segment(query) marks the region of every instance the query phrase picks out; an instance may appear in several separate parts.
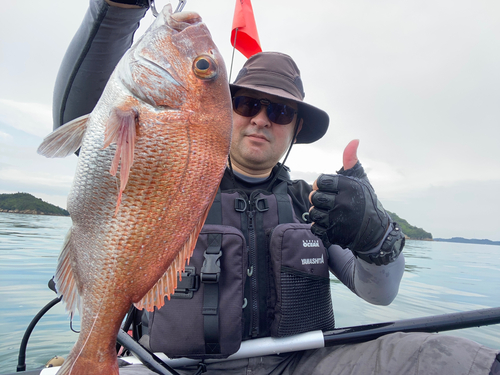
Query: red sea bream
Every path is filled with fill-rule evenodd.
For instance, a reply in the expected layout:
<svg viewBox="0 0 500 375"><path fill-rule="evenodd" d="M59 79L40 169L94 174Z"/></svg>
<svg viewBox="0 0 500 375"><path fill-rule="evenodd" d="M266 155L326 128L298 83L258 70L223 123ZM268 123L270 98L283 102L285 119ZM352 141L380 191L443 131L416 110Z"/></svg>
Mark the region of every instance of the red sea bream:
<svg viewBox="0 0 500 375"><path fill-rule="evenodd" d="M62 157L71 154L80 148L76 174L68 200L72 224L60 256L55 279L57 289L71 314L79 309L81 317L81 331L78 340L58 373L62 374L118 374L115 344L120 325L131 304L150 310L163 305L165 297L176 288L177 274L191 254L223 174L229 150L232 122L231 100L224 63L205 25L197 13L187 12L172 14L168 4L149 29L121 60L112 75L99 102L91 114L72 121L48 136L39 148L39 153L49 157Z"/></svg>

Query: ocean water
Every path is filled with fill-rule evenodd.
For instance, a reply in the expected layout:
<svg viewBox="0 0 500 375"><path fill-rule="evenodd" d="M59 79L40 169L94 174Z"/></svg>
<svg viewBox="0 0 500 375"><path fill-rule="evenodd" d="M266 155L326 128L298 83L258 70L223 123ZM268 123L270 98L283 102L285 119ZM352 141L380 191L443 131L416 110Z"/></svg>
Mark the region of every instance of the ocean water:
<svg viewBox="0 0 500 375"><path fill-rule="evenodd" d="M366 303L333 278L331 284L337 327L342 327L464 311L500 306L500 246L461 244L440 242L408 241L405 249L406 269L397 298L390 306L376 306ZM16 369L20 342L29 323L42 307L55 298L55 294L47 286L55 271L58 256L71 221L68 217L56 217L0 213L0 374L13 373ZM43 366L53 355L66 356L78 336L70 330L68 315L61 303L54 307L40 320L32 334L27 349L26 362L28 370ZM490 347L500 350L500 325L451 331L447 333L468 338ZM73 328L79 329L79 323L77 318Z"/></svg>

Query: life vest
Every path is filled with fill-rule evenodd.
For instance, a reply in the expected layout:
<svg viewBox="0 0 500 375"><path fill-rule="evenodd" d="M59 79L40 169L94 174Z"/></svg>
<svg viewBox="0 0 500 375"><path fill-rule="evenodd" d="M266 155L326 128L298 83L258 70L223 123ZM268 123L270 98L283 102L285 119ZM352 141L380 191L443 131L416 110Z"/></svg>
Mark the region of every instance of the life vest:
<svg viewBox="0 0 500 375"><path fill-rule="evenodd" d="M149 348L156 352L163 352L171 358L179 357L202 358L225 358L238 350L242 340L266 336L281 337L318 329L329 330L334 328L334 318L331 300L327 253L322 243L310 230L310 224L301 223L294 213L291 199L287 192L288 181L281 181L272 191L256 190L248 196L242 191L218 192L197 242L193 255L182 274L175 292L162 308L149 314Z"/></svg>

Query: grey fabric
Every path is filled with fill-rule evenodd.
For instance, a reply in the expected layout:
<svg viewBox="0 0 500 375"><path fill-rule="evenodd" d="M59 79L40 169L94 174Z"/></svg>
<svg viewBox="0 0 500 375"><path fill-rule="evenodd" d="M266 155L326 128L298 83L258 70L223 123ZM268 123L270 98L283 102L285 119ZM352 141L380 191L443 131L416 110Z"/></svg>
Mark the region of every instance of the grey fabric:
<svg viewBox="0 0 500 375"><path fill-rule="evenodd" d="M291 374L290 369L295 368L297 362L302 353L294 353L289 355L275 355L262 357L258 357L213 363L207 365L207 372L202 373L205 375L216 375L220 374L229 375L241 375L246 374L259 375L268 374L272 375L287 374ZM120 375L145 375L156 374L142 365L132 365L120 368ZM182 375L193 375L197 369L196 365L184 368L176 368L175 371Z"/></svg>
<svg viewBox="0 0 500 375"><path fill-rule="evenodd" d="M489 375L497 354L495 350L488 348L466 339L448 335L420 333L394 333L369 342L349 345L311 350L279 356L277 355L208 364L206 375L228 374L277 375L302 375L306 374L317 375ZM133 375L154 374L141 365L134 365L120 369L120 375ZM197 368L193 367L188 369L175 369L182 375L193 374Z"/></svg>
<svg viewBox="0 0 500 375"><path fill-rule="evenodd" d="M397 295L399 287L404 271L405 262L403 253L393 262L386 265L380 265L370 264L358 258L348 249L344 249L337 245L333 245L328 248L330 269L337 278L352 291L367 302L378 305L389 305ZM388 231L393 227L391 226Z"/></svg>
<svg viewBox="0 0 500 375"><path fill-rule="evenodd" d="M492 365L497 352L469 340L447 335L419 333L397 333L385 336L373 341L359 344L341 346L333 350L326 348L306 352L302 358L299 365L292 374L339 375L366 375L370 374L385 375L395 374L414 375L470 375L489 374Z"/></svg>

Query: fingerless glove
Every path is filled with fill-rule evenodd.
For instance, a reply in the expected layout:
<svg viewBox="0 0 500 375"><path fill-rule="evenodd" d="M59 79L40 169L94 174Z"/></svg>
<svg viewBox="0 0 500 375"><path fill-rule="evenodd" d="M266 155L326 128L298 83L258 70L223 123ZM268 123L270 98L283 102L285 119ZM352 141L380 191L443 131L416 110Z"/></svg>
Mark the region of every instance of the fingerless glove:
<svg viewBox="0 0 500 375"><path fill-rule="evenodd" d="M313 207L310 212L310 220L314 222L311 229L314 234L321 238L327 248L332 244L337 244L344 248L348 248L355 254L365 259L372 259L365 256L381 243L389 227L391 221L377 197L366 175L362 166L358 161L354 167L348 170L341 169L336 175L324 174L320 176L316 182L318 189L311 197Z"/></svg>

